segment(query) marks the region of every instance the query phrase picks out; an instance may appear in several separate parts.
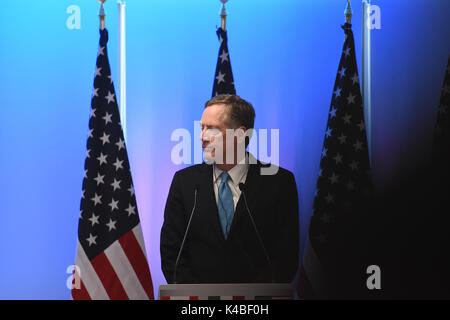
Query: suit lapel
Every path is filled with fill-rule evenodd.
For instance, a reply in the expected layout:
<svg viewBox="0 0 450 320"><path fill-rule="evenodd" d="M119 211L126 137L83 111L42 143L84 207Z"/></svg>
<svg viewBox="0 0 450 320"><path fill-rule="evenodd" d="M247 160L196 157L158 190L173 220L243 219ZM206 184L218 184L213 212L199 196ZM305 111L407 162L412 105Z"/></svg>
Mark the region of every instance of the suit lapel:
<svg viewBox="0 0 450 320"><path fill-rule="evenodd" d="M219 214L214 191L213 180L213 166L204 163L200 166L201 180L201 184L199 188L199 193L201 201L199 203L202 209L198 211L203 215L202 221L206 221L205 228L212 228L212 233L216 234L219 241L223 242L225 240L220 223Z"/></svg>
<svg viewBox="0 0 450 320"><path fill-rule="evenodd" d="M247 203L251 211L253 206L253 204L259 188L260 184L260 163L259 160L257 164L250 164L249 167L245 183L246 187L245 196L246 194ZM242 192L241 191L241 195L236 206L234 217L230 231L231 234L234 226L237 225L242 218L243 215L247 215L244 199ZM254 214L253 210L251 214Z"/></svg>

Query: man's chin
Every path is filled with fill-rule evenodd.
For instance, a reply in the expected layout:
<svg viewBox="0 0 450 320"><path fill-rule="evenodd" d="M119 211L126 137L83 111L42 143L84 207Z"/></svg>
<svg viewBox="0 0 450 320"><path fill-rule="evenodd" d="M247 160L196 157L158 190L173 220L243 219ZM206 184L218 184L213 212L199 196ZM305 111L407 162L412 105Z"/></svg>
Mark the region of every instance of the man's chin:
<svg viewBox="0 0 450 320"><path fill-rule="evenodd" d="M215 163L215 159L213 158L206 158L205 156L204 161L207 165L213 165Z"/></svg>
<svg viewBox="0 0 450 320"><path fill-rule="evenodd" d="M206 151L204 149L203 158L205 163L209 165L211 165L215 163L215 157L210 153L212 152Z"/></svg>

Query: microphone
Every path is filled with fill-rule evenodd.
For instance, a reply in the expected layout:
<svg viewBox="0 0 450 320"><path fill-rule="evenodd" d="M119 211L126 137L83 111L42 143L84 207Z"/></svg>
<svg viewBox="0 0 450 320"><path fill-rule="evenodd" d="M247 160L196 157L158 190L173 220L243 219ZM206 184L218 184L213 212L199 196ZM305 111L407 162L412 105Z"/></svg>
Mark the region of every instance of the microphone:
<svg viewBox="0 0 450 320"><path fill-rule="evenodd" d="M273 284L274 282L274 277L272 265L270 258L264 245L263 241L257 228L247 202L246 195L247 186L243 183L239 183L239 189L241 190L244 200L245 206L249 216L251 222L257 236L259 242L264 254L269 268L271 273L271 278Z"/></svg>
<svg viewBox="0 0 450 320"><path fill-rule="evenodd" d="M184 247L186 238L189 231L192 218L196 207L198 190L199 188L197 184L195 185L194 194L194 203L186 229L177 257L174 268L173 279L173 283L177 285L176 277L178 264Z"/></svg>

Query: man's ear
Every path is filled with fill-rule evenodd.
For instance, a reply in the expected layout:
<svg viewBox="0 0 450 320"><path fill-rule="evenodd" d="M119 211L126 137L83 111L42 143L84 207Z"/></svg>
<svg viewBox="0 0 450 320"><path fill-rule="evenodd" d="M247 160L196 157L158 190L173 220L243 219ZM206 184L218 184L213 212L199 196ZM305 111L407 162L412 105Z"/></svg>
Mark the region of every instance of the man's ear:
<svg viewBox="0 0 450 320"><path fill-rule="evenodd" d="M241 126L239 127L234 130L238 133L236 135L238 142L243 143L245 138L245 134L247 130L247 128L245 126Z"/></svg>
<svg viewBox="0 0 450 320"><path fill-rule="evenodd" d="M242 130L244 134L247 130L248 129L244 126L241 126L236 129L234 130Z"/></svg>

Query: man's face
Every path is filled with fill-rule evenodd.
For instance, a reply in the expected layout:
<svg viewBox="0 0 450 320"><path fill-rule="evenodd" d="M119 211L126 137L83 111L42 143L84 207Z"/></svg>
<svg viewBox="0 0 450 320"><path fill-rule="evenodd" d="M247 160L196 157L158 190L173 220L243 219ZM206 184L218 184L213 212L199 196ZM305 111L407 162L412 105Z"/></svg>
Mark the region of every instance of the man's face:
<svg viewBox="0 0 450 320"><path fill-rule="evenodd" d="M221 155L225 156L226 143L225 139L226 131L229 127L227 123L228 117L228 109L226 105L220 104L214 104L205 108L200 123L202 131L200 138L202 142L202 147L204 154L205 162L209 159L215 159L217 153L218 159L222 158Z"/></svg>

